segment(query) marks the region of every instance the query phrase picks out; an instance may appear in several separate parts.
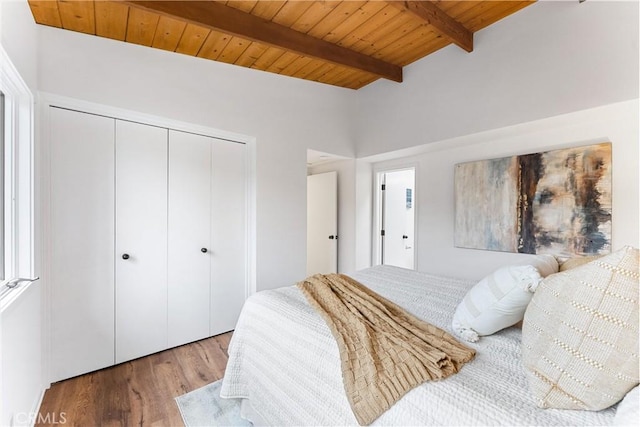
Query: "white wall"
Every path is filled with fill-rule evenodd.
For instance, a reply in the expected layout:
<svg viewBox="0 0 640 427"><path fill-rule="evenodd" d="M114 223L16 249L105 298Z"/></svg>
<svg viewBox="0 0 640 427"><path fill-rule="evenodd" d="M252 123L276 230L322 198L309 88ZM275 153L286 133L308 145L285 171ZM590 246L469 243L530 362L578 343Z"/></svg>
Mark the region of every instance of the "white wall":
<svg viewBox="0 0 640 427"><path fill-rule="evenodd" d="M355 235L355 269L358 270L368 267L372 265L372 232L373 210L373 186L374 179L372 165L370 162L363 160L356 160L355 185L356 190L355 201L355 209L356 227L354 231Z"/></svg>
<svg viewBox="0 0 640 427"><path fill-rule="evenodd" d="M358 91L358 108L356 133L358 158L526 122L621 101L638 98L638 2L597 1L591 0L581 3L573 1L540 1L476 33L474 51L469 54L453 44L405 68L405 81L401 84L380 80Z"/></svg>
<svg viewBox="0 0 640 427"><path fill-rule="evenodd" d="M22 0L0 0L0 43L11 59L11 61L31 90L35 95L37 87L37 56L38 52L37 37L37 29L35 24L33 24L33 18L27 2Z"/></svg>
<svg viewBox="0 0 640 427"><path fill-rule="evenodd" d="M39 281L28 286L0 315L0 378L1 390L0 425L28 425L42 395L44 387L42 379L42 340L41 335L42 313L41 305L43 283ZM0 43L31 92L35 94L37 87L37 61L38 45L37 30L26 1L0 0ZM39 272L40 256L39 249L39 228L36 224L36 252L35 256L36 272ZM36 212L39 207L36 200Z"/></svg>
<svg viewBox="0 0 640 427"><path fill-rule="evenodd" d="M524 258L528 255L455 248L453 244L454 228L454 205L453 172L456 163L536 152L608 141L612 142L613 221L612 244L614 250L626 245L640 246L639 204L640 200L639 145L640 137L638 123L640 113L638 99L568 114L438 142L386 155L395 159L375 163L374 168L389 168L417 163L418 182L416 199L419 214L418 257L417 269L443 275L479 279L500 266Z"/></svg>
<svg viewBox="0 0 640 427"><path fill-rule="evenodd" d="M6 309L1 314L2 319L0 332L2 341L2 350L1 365L2 375L1 379L2 411L0 422L1 426L30 425L40 401L44 388L41 372L42 355L41 346L42 331L41 316L41 283L34 282Z"/></svg>
<svg viewBox="0 0 640 427"><path fill-rule="evenodd" d="M350 115L354 100L352 91L144 47L47 27L40 27L39 87L42 91L252 136L257 139L256 203L257 209L257 289L261 290L292 284L304 277L306 265L306 151L308 147L348 157L353 157Z"/></svg>

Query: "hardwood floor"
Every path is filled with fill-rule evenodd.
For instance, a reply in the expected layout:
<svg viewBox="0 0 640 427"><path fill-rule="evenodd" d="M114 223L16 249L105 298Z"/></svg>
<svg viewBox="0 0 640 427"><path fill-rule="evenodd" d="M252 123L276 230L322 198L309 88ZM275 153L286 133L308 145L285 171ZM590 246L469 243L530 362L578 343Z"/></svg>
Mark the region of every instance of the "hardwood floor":
<svg viewBox="0 0 640 427"><path fill-rule="evenodd" d="M151 355L115 366L53 384L50 389L46 391L40 411L37 426L160 426L184 426L174 398L222 378L224 373L228 357L227 351L232 332L224 334Z"/></svg>

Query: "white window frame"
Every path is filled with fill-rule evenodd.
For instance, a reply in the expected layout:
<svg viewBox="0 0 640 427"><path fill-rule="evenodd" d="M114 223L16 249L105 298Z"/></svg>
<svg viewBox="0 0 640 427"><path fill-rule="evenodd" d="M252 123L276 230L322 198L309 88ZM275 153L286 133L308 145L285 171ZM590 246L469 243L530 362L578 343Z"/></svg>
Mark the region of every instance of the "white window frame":
<svg viewBox="0 0 640 427"><path fill-rule="evenodd" d="M4 127L4 242L0 242L4 247L4 278L0 283L0 311L2 311L28 287L31 280L15 282L17 278L35 279L35 254L34 227L35 221L34 198L34 98L28 86L21 77L3 48L0 44L0 90L5 96L4 112L5 116ZM12 280L15 284L14 288L7 286Z"/></svg>

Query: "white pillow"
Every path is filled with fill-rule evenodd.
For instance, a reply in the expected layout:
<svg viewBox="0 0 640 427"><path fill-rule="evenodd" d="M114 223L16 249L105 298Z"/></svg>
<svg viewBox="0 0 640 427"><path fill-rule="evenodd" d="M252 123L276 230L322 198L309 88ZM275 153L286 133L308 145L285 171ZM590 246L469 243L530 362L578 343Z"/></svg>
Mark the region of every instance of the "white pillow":
<svg viewBox="0 0 640 427"><path fill-rule="evenodd" d="M639 386L637 386L628 392L622 401L618 404L613 422L613 426L636 426L640 425L640 391Z"/></svg>
<svg viewBox="0 0 640 427"><path fill-rule="evenodd" d="M471 342L477 342L480 336L490 335L500 330L513 325L523 319L526 308L533 296L533 292L543 278L533 265L523 265L521 266L509 266L498 269L483 279L470 289L458 306L453 317L452 326L455 333L465 340Z"/></svg>

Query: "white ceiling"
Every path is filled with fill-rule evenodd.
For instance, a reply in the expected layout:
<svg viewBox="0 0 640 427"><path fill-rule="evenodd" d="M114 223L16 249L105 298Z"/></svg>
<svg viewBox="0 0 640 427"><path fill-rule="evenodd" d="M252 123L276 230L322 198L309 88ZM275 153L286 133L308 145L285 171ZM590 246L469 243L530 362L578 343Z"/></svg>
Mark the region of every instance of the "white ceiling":
<svg viewBox="0 0 640 427"><path fill-rule="evenodd" d="M307 167L318 166L318 165L338 160L343 160L348 158L345 157L327 153L309 149L307 151Z"/></svg>

